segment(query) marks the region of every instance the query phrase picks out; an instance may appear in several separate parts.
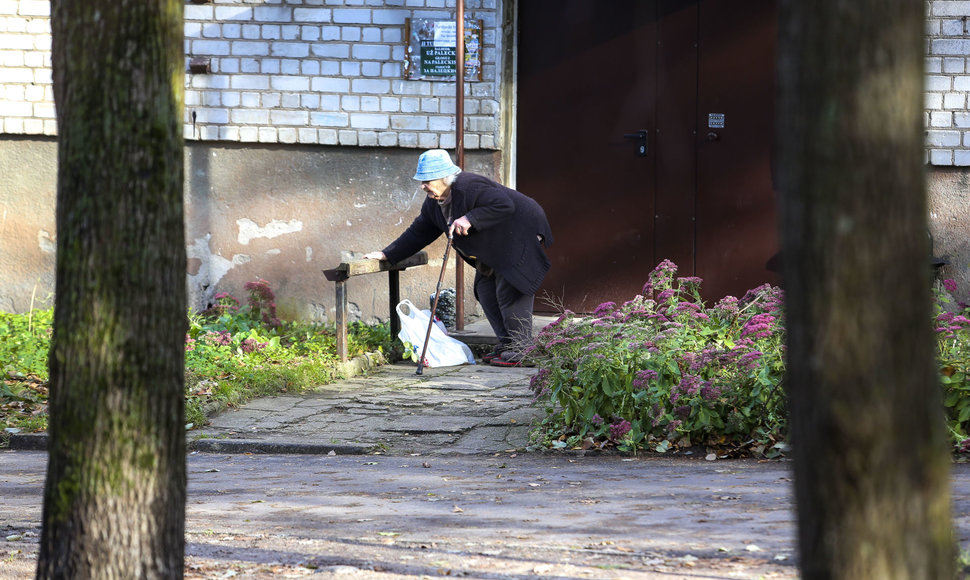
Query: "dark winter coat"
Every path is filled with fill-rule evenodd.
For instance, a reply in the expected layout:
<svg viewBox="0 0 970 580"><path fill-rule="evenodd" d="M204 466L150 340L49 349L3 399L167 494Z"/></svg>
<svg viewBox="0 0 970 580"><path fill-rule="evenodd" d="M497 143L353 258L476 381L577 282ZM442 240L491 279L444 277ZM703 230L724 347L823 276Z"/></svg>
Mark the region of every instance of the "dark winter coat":
<svg viewBox="0 0 970 580"><path fill-rule="evenodd" d="M473 266L480 263L493 269L518 290L526 294L535 294L551 265L543 247L551 244L553 239L549 223L541 206L528 196L479 175L461 172L451 187L451 214L454 220L465 215L472 226L467 236L454 235L453 245L462 257ZM383 250L387 260L393 263L404 259L424 248L449 229L437 200L426 198L419 215L400 236Z"/></svg>

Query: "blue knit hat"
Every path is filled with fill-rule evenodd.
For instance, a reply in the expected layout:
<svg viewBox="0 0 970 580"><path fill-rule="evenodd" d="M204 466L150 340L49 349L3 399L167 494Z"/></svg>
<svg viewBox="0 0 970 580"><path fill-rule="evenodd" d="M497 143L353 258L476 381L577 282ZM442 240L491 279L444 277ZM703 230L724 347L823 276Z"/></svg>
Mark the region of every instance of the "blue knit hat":
<svg viewBox="0 0 970 580"><path fill-rule="evenodd" d="M420 181L429 181L439 179L460 172L460 168L452 162L450 155L444 149L434 149L426 151L420 155L417 166L417 169L413 179Z"/></svg>

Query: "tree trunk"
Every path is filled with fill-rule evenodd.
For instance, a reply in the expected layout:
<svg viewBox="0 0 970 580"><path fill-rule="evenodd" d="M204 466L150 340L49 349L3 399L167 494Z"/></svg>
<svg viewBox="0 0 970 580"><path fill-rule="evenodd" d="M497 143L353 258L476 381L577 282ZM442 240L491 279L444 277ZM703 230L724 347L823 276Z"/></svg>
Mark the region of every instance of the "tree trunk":
<svg viewBox="0 0 970 580"><path fill-rule="evenodd" d="M184 336L187 327L183 211L183 0L52 0L54 90L58 125L57 246L55 316L50 361L49 466L44 494L43 525L37 577L83 579L183 577L185 488L184 379Z"/></svg>
<svg viewBox="0 0 970 580"><path fill-rule="evenodd" d="M781 30L779 143L791 413L801 565L804 579L952 579L954 554L949 501L949 462L931 322L930 272L923 163L923 33L925 3L908 0L783 0Z"/></svg>

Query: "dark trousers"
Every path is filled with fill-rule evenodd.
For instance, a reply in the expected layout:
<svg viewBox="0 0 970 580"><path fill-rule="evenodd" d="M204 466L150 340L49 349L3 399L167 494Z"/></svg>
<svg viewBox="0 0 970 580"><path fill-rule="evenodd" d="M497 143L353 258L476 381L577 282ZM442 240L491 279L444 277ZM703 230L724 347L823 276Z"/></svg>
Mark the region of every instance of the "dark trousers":
<svg viewBox="0 0 970 580"><path fill-rule="evenodd" d="M496 273L490 276L486 276L477 271L474 282L475 297L481 305L487 319L496 336L499 340L498 352L509 350L520 352L532 344L532 314L534 302L534 294L523 294Z"/></svg>

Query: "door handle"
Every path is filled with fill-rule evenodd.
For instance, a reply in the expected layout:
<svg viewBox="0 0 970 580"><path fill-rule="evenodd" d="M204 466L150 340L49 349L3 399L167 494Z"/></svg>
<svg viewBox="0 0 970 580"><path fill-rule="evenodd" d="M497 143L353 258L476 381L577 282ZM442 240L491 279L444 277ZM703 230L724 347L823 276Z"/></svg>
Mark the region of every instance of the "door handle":
<svg viewBox="0 0 970 580"><path fill-rule="evenodd" d="M647 148L648 130L640 130L636 132L624 134L623 137L627 139L635 139L637 142L637 153L639 157L647 157Z"/></svg>

